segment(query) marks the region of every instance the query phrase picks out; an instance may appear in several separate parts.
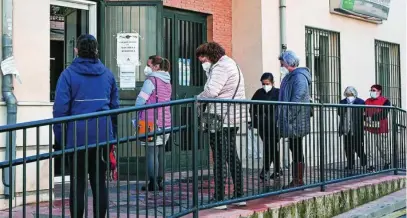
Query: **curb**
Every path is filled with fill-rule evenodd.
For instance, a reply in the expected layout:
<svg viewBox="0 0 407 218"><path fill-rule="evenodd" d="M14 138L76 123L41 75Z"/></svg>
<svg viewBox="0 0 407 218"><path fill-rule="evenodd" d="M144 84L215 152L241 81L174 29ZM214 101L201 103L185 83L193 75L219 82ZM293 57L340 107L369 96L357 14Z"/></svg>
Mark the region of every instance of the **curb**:
<svg viewBox="0 0 407 218"><path fill-rule="evenodd" d="M399 200L396 204L394 199L389 200L389 207L384 207L379 210L371 211L368 215L366 210L361 213L362 216L354 216L344 215L348 212L353 209L369 203L401 190L405 193L406 181L406 177L404 176L393 179L376 183L366 182L362 186L324 195L311 197L308 199L286 205L282 205L279 207L270 208L265 211L258 211L253 214L248 216L240 215L240 217L255 218L299 217L334 217L339 215L346 218L353 217L380 217L387 212L387 214L391 213L397 210L395 206L404 208L406 201ZM376 209L377 204L375 208L370 208L370 210Z"/></svg>
<svg viewBox="0 0 407 218"><path fill-rule="evenodd" d="M374 201L368 203L338 216L333 218L366 218L364 217L375 218L382 217L389 214L393 213L395 211L400 210L406 207L406 188L401 190L393 193Z"/></svg>

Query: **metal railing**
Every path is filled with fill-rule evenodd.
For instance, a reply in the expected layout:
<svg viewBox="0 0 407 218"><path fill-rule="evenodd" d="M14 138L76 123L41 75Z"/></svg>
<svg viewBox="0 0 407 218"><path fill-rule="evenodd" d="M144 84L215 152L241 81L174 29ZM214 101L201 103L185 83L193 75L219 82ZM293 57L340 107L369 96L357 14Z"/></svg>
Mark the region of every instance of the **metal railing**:
<svg viewBox="0 0 407 218"><path fill-rule="evenodd" d="M8 196L9 205L21 204L1 211L0 216L18 217L33 214L52 217L57 215L76 217L87 216L104 217L151 217L179 217L190 214L198 218L200 210L319 186L324 191L325 185L381 173L405 171L406 161L406 111L393 107L374 107L351 105L298 104L290 103L240 100L186 99L139 107L133 107L82 115L23 123L0 127L0 136L16 134L17 158L0 162L0 169L16 167L16 172L8 170L10 179L16 177L16 183L8 183L15 196ZM53 131L54 125L60 125L62 134L60 146L56 146ZM54 182L54 165L60 161L62 181ZM148 125L151 120L155 121L154 130L143 133L142 122ZM171 117L162 111L171 111ZM285 160L291 167L284 167ZM63 175L70 176L69 181Z"/></svg>

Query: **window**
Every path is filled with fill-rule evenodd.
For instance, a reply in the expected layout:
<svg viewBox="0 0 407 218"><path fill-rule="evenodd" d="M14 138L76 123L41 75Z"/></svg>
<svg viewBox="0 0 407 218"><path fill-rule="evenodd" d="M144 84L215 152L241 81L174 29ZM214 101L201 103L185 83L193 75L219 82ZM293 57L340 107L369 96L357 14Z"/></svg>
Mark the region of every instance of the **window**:
<svg viewBox="0 0 407 218"><path fill-rule="evenodd" d="M307 27L306 28L305 35L306 41L306 66L311 70L312 78L311 95L314 101L320 103L338 103L341 97L340 82L340 38L339 33L330 31Z"/></svg>
<svg viewBox="0 0 407 218"><path fill-rule="evenodd" d="M382 95L388 98L392 104L398 107L401 107L401 86L400 79L401 81L400 58L400 46L397 44L376 40L375 41L375 59L376 67L375 65L376 77L376 83L382 85L383 88Z"/></svg>

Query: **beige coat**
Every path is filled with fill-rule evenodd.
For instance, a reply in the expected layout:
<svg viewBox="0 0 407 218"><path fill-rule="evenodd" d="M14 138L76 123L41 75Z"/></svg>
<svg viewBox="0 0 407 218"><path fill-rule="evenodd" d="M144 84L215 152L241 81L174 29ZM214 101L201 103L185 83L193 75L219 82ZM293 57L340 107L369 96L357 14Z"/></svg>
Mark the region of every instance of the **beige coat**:
<svg viewBox="0 0 407 218"><path fill-rule="evenodd" d="M237 87L238 89L234 98L237 100L246 99L245 92L244 78L241 70L238 70L238 66L234 60L225 55L218 62L213 65L207 74L208 78L202 93L198 95L198 98L205 99L232 99ZM228 108L228 104L224 103L222 104L218 103L216 104L209 104L207 108L206 112L213 113L223 116L224 120L224 127L232 127L236 124L242 124L242 127L246 125L247 118L251 117L246 112L246 104L229 104L229 111ZM240 73L240 85L239 82L239 71ZM247 104L247 108L251 107ZM240 125L236 125L238 128Z"/></svg>

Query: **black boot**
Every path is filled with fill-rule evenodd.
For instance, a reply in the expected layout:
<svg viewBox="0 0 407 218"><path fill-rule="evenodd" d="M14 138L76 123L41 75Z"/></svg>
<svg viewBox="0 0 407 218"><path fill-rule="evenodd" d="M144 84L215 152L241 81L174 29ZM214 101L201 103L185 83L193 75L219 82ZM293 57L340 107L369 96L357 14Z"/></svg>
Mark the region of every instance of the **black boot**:
<svg viewBox="0 0 407 218"><path fill-rule="evenodd" d="M152 180L150 180L147 186L148 187L144 186L140 189L143 191L162 191L163 189L163 187L161 186L156 182Z"/></svg>

